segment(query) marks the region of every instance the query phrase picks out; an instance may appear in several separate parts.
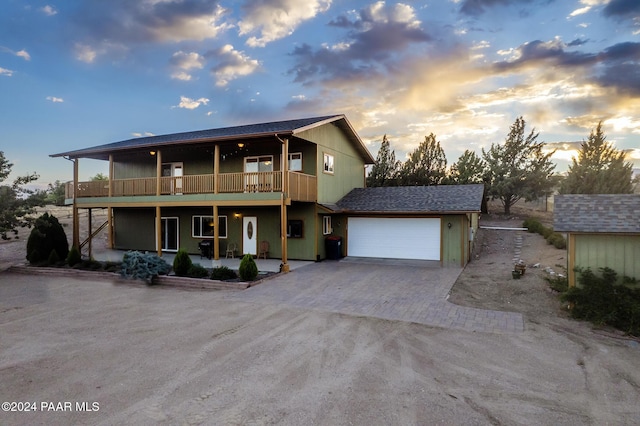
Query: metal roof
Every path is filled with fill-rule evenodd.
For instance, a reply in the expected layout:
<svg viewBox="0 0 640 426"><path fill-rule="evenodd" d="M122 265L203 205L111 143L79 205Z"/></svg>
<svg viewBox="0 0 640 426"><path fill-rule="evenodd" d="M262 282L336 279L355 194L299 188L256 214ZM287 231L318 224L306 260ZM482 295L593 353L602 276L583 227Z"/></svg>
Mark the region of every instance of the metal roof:
<svg viewBox="0 0 640 426"><path fill-rule="evenodd" d="M332 123L344 131L347 137L364 158L366 164L372 164L374 160L371 154L344 115L334 115L245 125L186 132L154 136L135 138L92 147L83 149L64 152L50 155L54 157L108 159L108 154L135 149L146 149L189 144L198 144L212 142L236 141L240 139L249 139L282 136L280 137L292 136L321 125Z"/></svg>
<svg viewBox="0 0 640 426"><path fill-rule="evenodd" d="M554 230L560 232L609 233L640 233L640 195L636 194L565 194L554 196Z"/></svg>
<svg viewBox="0 0 640 426"><path fill-rule="evenodd" d="M341 212L362 213L459 213L480 212L484 186L483 184L464 185L414 186L355 188L336 203Z"/></svg>

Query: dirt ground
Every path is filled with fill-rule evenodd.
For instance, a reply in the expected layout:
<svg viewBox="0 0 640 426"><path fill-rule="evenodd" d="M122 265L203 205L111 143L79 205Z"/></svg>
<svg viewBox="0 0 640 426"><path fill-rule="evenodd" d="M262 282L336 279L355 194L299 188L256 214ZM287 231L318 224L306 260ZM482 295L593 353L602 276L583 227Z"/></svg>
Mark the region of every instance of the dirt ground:
<svg viewBox="0 0 640 426"><path fill-rule="evenodd" d="M225 299L225 292L206 292L151 288L142 285L58 278L39 279L0 272L0 401L37 402L38 412L0 412L0 424L267 424L368 425L407 424L511 425L640 424L640 344L618 333L571 320L545 282L546 267L564 274L565 252L551 247L538 235L515 231L480 230L474 256L452 289L450 301L464 306L521 312L525 319L525 332L512 334L476 333L268 304L246 303ZM525 216L535 214L550 226L550 213L515 209L512 217L484 215L481 226L520 227ZM24 242L0 243L0 266L24 260ZM512 278L513 259L521 238L521 258L529 266L520 281ZM71 402L71 410L43 410L42 402ZM77 409L76 402L97 403L99 409L88 412Z"/></svg>

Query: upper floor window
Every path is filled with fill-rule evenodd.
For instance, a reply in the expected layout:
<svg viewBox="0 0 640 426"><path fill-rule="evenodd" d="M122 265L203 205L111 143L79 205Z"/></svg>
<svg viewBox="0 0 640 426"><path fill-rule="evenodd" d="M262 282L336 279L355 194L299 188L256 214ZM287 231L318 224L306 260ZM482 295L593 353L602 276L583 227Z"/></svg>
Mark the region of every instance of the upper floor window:
<svg viewBox="0 0 640 426"><path fill-rule="evenodd" d="M295 153L290 153L288 154L289 160L288 165L289 171L302 171L302 154L301 152L297 152Z"/></svg>
<svg viewBox="0 0 640 426"><path fill-rule="evenodd" d="M212 216L192 216L192 236L195 238L212 238L214 235L214 221ZM227 216L218 216L219 234L219 238L227 238Z"/></svg>
<svg viewBox="0 0 640 426"><path fill-rule="evenodd" d="M324 165L323 169L325 173L328 173L333 174L334 172L334 156L330 154L324 153Z"/></svg>

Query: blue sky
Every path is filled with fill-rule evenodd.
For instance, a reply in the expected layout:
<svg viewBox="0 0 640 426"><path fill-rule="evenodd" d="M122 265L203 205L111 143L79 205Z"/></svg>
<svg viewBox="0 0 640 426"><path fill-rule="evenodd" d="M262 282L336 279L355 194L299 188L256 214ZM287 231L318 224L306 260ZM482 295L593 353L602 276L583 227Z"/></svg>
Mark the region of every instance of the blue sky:
<svg viewBox="0 0 640 426"><path fill-rule="evenodd" d="M14 176L34 171L40 174L39 185L72 179L72 163L48 155L141 136L339 113L345 114L375 156L384 133L401 160L432 132L444 147L450 165L467 149L480 150L505 139L510 126L519 115L540 133L539 139L558 149L554 157L560 171L601 119L608 140L628 153L628 159L640 167L640 2L636 0L439 0L427 1L253 0L85 0L45 1L3 0L0 6L0 148L14 165ZM80 179L107 172L107 163L80 160Z"/></svg>

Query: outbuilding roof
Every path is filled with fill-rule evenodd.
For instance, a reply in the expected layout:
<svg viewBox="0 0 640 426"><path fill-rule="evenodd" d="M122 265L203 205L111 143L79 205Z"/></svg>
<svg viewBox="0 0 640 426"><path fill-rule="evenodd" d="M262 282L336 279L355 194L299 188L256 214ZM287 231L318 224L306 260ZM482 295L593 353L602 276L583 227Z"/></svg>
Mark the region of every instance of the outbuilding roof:
<svg viewBox="0 0 640 426"><path fill-rule="evenodd" d="M240 139L253 139L278 136L282 137L293 136L305 131L325 124L332 123L342 130L365 160L365 164L372 164L374 160L362 141L344 115L333 115L235 126L144 137L130 139L82 149L58 153L49 156L54 157L108 159L108 155L116 152L137 149L157 149L168 146L214 142L236 141Z"/></svg>
<svg viewBox="0 0 640 426"><path fill-rule="evenodd" d="M554 230L561 232L609 233L640 233L640 195L636 194L565 194L554 196Z"/></svg>
<svg viewBox="0 0 640 426"><path fill-rule="evenodd" d="M471 184L465 185L413 186L387 187L355 188L336 203L337 208L343 212L352 213L459 213L480 212L484 188L484 184Z"/></svg>

